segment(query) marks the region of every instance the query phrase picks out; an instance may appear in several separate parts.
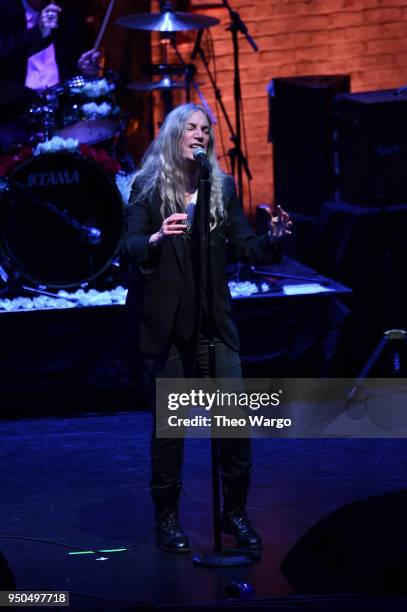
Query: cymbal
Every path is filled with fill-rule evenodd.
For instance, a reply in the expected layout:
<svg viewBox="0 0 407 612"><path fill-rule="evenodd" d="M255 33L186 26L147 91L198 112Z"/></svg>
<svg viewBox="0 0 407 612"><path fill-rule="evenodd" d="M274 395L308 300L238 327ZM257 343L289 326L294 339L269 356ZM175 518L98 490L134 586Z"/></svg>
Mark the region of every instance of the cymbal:
<svg viewBox="0 0 407 612"><path fill-rule="evenodd" d="M185 30L208 28L220 23L219 19L202 15L194 14L183 12L177 12L167 11L160 13L150 13L129 15L116 19L115 24L130 29L146 30L164 32L173 32Z"/></svg>
<svg viewBox="0 0 407 612"><path fill-rule="evenodd" d="M143 81L130 83L126 88L136 91L149 91L158 90L181 89L185 89L186 85L184 81L174 81L169 77L165 77L158 81Z"/></svg>

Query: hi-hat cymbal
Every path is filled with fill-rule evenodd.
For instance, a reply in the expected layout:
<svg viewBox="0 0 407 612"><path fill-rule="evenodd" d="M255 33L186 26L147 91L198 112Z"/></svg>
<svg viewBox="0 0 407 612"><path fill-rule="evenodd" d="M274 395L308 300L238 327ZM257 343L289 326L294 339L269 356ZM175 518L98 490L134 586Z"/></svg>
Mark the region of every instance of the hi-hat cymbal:
<svg viewBox="0 0 407 612"><path fill-rule="evenodd" d="M165 77L158 81L133 82L129 84L126 88L136 91L150 91L157 90L180 89L185 89L186 85L184 81L175 81L168 77Z"/></svg>
<svg viewBox="0 0 407 612"><path fill-rule="evenodd" d="M115 24L130 29L146 30L164 32L173 32L185 30L206 28L211 27L220 23L219 19L202 15L180 12L167 11L160 13L150 13L129 15L116 19Z"/></svg>

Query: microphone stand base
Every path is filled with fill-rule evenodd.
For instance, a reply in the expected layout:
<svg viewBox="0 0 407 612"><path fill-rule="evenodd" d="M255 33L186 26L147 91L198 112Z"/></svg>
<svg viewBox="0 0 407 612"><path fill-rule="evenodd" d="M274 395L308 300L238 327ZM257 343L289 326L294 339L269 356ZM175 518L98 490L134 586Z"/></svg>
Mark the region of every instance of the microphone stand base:
<svg viewBox="0 0 407 612"><path fill-rule="evenodd" d="M254 560L260 559L260 553L253 551L241 549L230 549L219 552L213 552L200 555L194 555L193 560L194 564L207 567L231 567L251 564Z"/></svg>

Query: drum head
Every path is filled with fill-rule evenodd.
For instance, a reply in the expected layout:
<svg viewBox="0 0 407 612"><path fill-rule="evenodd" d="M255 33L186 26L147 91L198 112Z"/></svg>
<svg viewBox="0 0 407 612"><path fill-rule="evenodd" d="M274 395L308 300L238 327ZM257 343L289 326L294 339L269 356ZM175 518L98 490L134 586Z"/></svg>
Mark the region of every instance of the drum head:
<svg viewBox="0 0 407 612"><path fill-rule="evenodd" d="M64 138L72 138L76 139L80 142L78 143L91 145L106 141L112 138L119 133L120 125L118 121L110 119L89 119L87 120L83 120L58 130L57 135L58 135Z"/></svg>
<svg viewBox="0 0 407 612"><path fill-rule="evenodd" d="M0 203L1 243L6 253L16 264L22 274L35 283L53 287L73 287L97 277L108 267L120 244L123 225L123 205L121 196L114 182L99 165L92 161L73 154L61 153L34 157L21 164L15 171L10 180L10 187L4 194ZM101 230L100 239L93 245L87 236L86 227ZM62 218L57 211L66 212L68 218Z"/></svg>

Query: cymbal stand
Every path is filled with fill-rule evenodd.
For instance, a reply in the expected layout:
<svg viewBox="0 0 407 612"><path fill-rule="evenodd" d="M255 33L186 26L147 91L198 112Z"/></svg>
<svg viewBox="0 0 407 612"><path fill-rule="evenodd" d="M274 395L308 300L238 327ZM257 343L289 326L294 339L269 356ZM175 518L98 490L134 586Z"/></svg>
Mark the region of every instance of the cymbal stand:
<svg viewBox="0 0 407 612"><path fill-rule="evenodd" d="M164 117L166 117L173 108L173 94L172 90L169 86L168 88L162 90L161 94L163 102L164 108ZM162 49L163 62L166 66L168 63L168 52L167 48L170 40L170 32L164 32L160 34L160 41ZM164 79L166 77L171 78L169 74L163 74Z"/></svg>
<svg viewBox="0 0 407 612"><path fill-rule="evenodd" d="M222 94L210 69L208 60L201 46L197 43L196 50L202 61L209 79L213 88L214 94L226 123L230 134L230 140L234 145L228 152L231 161L232 173L236 178L236 162L238 167L238 181L239 193L242 204L243 204L243 192L241 171L243 168L249 181L253 179L249 166L248 161L241 148L240 133L240 126L239 129L239 135L235 131L223 101ZM238 106L240 113L240 102Z"/></svg>
<svg viewBox="0 0 407 612"><path fill-rule="evenodd" d="M44 91L41 97L44 101L42 108L44 115L43 122L42 124L44 128L43 135L43 141L48 141L52 136L55 130L55 114L57 106L57 93L51 89Z"/></svg>
<svg viewBox="0 0 407 612"><path fill-rule="evenodd" d="M202 105L205 109L213 124L217 124L216 116L214 114L208 103L197 82L194 77L194 72L191 65L187 64L183 58L177 46L176 41L175 32L169 39L176 55L184 69L184 76L186 85L187 97L187 102L190 102L190 86L192 86L196 92L200 100Z"/></svg>

